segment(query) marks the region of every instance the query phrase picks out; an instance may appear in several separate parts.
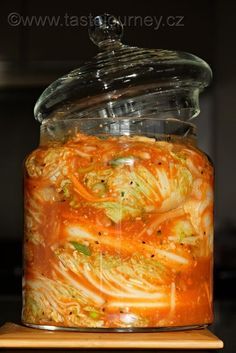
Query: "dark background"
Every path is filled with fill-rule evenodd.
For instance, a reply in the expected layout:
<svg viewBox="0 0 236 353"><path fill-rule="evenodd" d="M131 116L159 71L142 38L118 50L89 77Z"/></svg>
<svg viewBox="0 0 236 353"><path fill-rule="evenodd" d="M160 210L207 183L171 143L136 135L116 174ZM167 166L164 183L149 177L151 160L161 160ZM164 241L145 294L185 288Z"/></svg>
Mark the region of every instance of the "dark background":
<svg viewBox="0 0 236 353"><path fill-rule="evenodd" d="M46 86L58 77L79 66L81 62L96 54L97 48L89 40L86 26L67 25L63 22L64 16L84 16L101 14L107 12L119 16L163 16L164 20L169 16L182 16L181 26L171 26L165 25L156 30L151 26L126 26L123 41L128 44L144 47L180 50L190 52L205 59L212 67L214 76L211 86L201 95L201 112L198 118L199 132L199 144L213 159L216 173L215 194L215 276L216 320L213 328L220 336L229 337L235 328L235 320L226 315L235 315L236 277L236 157L236 94L236 46L235 42L236 24L236 2L219 0L191 1L185 0L145 1L141 2L115 1L42 1L12 0L0 2L0 151L1 155L0 184L0 246L1 250L0 263L0 321L19 319L20 311L21 276L21 248L23 224L22 203L22 167L24 157L37 146L39 138L39 124L34 120L33 109L36 100ZM15 11L25 18L27 16L61 16L62 20L60 25L56 26L33 24L13 26L8 23L8 15ZM230 340L235 342L235 338L231 336Z"/></svg>

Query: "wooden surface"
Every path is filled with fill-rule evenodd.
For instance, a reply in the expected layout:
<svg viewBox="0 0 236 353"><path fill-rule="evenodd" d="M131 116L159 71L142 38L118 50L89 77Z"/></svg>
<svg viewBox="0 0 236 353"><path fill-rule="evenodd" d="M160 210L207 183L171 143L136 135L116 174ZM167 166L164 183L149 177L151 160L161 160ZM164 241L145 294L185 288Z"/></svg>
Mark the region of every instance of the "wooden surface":
<svg viewBox="0 0 236 353"><path fill-rule="evenodd" d="M218 349L223 347L223 342L206 329L173 332L141 333L86 333L62 331L48 331L29 328L11 323L5 323L0 329L0 348L87 348L144 348L149 349L153 348L168 349Z"/></svg>

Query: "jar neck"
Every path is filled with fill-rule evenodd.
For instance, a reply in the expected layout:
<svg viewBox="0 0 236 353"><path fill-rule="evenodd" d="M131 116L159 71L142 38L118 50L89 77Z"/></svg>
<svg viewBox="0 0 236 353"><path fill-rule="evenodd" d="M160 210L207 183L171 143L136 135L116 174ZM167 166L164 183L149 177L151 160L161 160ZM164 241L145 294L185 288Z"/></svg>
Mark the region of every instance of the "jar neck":
<svg viewBox="0 0 236 353"><path fill-rule="evenodd" d="M195 145L196 143L196 127L191 123L172 118L157 119L153 118L123 118L107 119L108 118L81 119L75 119L55 121L49 121L41 126L40 143L41 146L56 142L60 142L62 143L75 136L76 134L81 133L87 135L94 135L103 138L110 136L118 137L121 136L144 136L159 139L157 140L183 139L188 140L188 142Z"/></svg>
<svg viewBox="0 0 236 353"><path fill-rule="evenodd" d="M140 94L135 96L134 91L122 95L111 98L107 103L93 105L93 108L80 110L76 104L71 105L71 107L62 108L58 111L50 118L44 121L41 128L41 142L43 145L46 141L61 140L69 138L79 132L85 134L101 136L111 135L115 136L128 135L139 135L165 137L170 135L194 139L196 136L196 128L192 121L192 119L199 114L199 101L198 103L199 92L199 88L175 88L170 89L153 91L153 87L150 92L146 91L145 94Z"/></svg>

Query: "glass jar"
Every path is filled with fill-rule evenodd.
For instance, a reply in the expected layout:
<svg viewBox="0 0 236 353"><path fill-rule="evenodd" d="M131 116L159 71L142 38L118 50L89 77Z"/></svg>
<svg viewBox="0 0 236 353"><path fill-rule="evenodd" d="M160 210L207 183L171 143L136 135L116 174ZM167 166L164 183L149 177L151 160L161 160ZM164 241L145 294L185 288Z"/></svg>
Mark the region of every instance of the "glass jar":
<svg viewBox="0 0 236 353"><path fill-rule="evenodd" d="M192 120L199 112L198 99L199 93L211 80L211 70L204 61L190 54L164 50L152 50L126 46L121 43L122 24L110 14L96 17L89 36L100 48L99 54L89 62L51 84L40 97L35 108L35 118L41 122L41 133L40 146L25 159L25 226L23 300L22 321L25 325L37 328L102 331L124 331L174 329L201 327L212 322L213 209L213 168L207 156L196 147L196 129Z"/></svg>

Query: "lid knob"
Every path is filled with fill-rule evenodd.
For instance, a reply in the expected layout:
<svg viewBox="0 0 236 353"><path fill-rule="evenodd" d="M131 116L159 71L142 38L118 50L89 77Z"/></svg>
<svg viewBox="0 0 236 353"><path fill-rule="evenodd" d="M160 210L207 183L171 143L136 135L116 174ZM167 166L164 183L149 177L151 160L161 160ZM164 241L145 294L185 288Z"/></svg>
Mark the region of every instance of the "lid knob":
<svg viewBox="0 0 236 353"><path fill-rule="evenodd" d="M121 45L120 40L123 34L123 26L121 22L115 16L108 14L102 14L104 15L96 16L93 20L92 26L89 29L89 34L90 38L94 44L102 48L103 47Z"/></svg>

